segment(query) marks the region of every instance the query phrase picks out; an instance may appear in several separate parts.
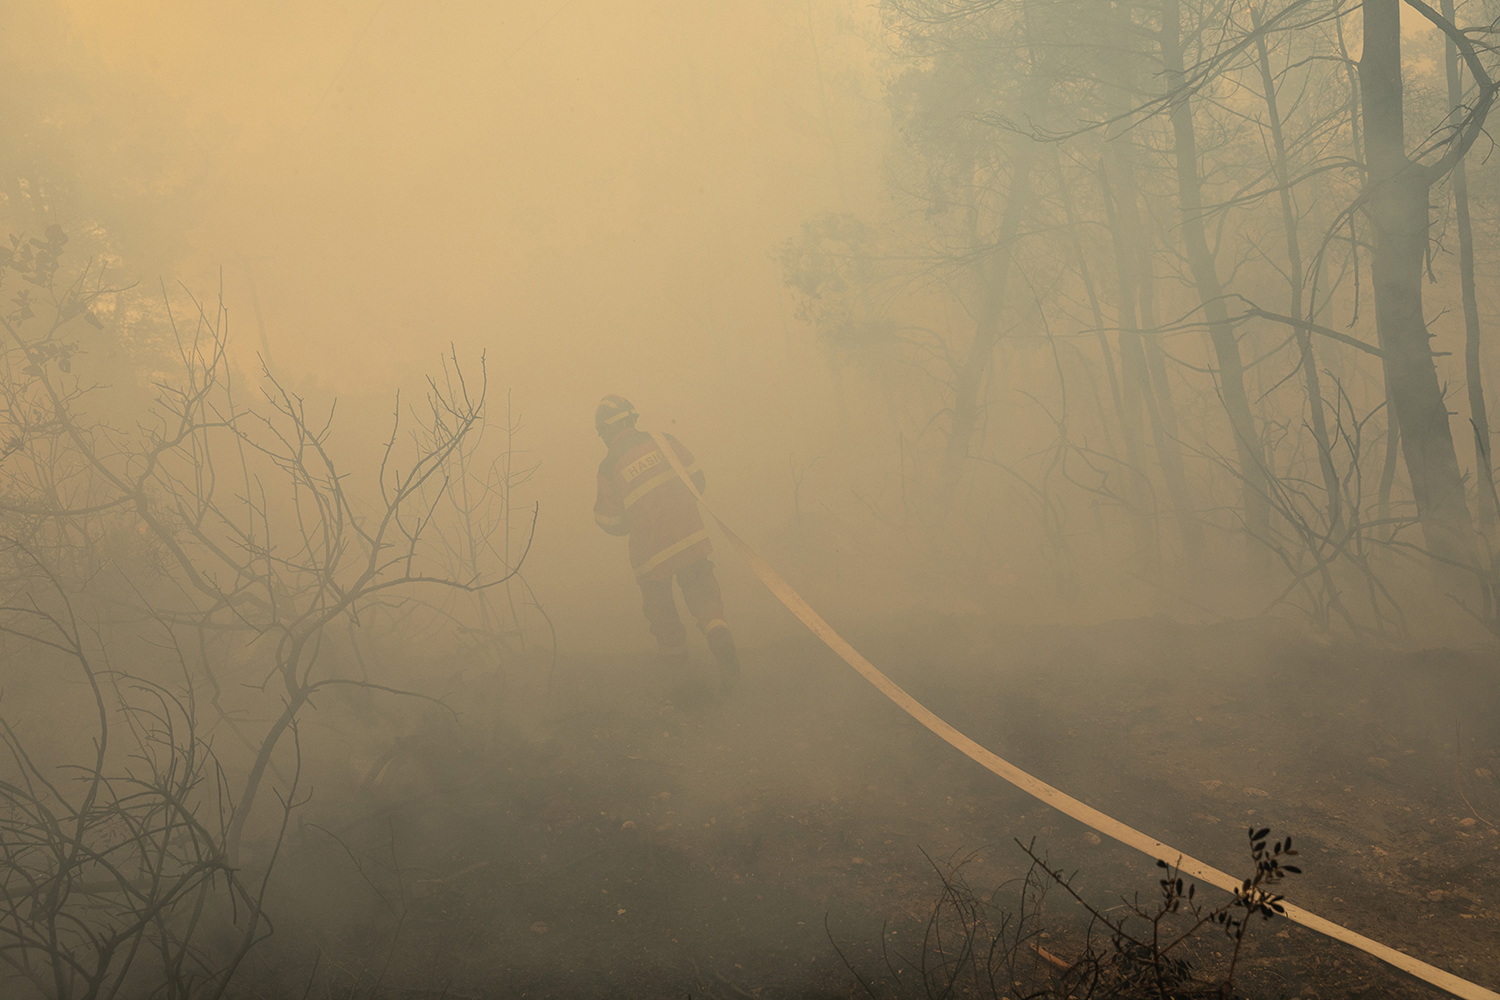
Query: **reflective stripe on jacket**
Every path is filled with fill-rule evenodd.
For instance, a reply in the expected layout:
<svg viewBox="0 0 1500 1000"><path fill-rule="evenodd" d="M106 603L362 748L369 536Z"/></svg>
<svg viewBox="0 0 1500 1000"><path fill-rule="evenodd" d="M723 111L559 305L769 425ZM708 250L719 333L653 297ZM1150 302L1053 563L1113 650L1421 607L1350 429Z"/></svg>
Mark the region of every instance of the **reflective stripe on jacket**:
<svg viewBox="0 0 1500 1000"><path fill-rule="evenodd" d="M596 522L608 533L630 536L630 558L637 578L658 579L670 576L682 568L711 554L711 543L695 500L649 434L635 429L620 433L599 469L598 494L594 510ZM705 480L692 455L673 435L663 435L701 491Z"/></svg>

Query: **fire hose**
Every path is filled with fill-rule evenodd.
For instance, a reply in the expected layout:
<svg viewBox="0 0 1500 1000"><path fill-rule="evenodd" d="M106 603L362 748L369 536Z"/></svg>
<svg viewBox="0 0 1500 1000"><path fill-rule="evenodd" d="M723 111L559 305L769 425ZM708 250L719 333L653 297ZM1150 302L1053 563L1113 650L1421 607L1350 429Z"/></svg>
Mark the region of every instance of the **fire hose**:
<svg viewBox="0 0 1500 1000"><path fill-rule="evenodd" d="M714 513L692 481L673 449L658 433L651 434L659 449L694 497L770 592L828 647L899 708L958 751L1027 794L1101 833L1154 859L1167 861L1182 874L1234 893L1244 881L1189 856L1117 820L1029 774L975 742L924 706L877 668L836 632L767 562ZM1422 961L1286 901L1281 902L1287 919L1366 953L1395 968L1465 1000L1500 1000L1500 994Z"/></svg>

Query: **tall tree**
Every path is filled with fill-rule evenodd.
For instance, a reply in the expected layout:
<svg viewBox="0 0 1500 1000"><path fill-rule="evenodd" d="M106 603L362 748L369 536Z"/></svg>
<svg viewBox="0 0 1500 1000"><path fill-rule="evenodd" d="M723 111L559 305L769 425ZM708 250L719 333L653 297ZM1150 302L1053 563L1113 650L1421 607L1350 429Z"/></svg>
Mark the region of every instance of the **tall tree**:
<svg viewBox="0 0 1500 1000"><path fill-rule="evenodd" d="M1158 34L1160 53L1170 91L1167 105L1174 143L1173 150L1184 252L1206 317L1218 367L1219 388L1232 430L1241 481L1241 498L1249 531L1263 534L1269 525L1269 510L1265 498L1265 465L1261 444L1245 388L1244 367L1235 330L1230 323L1223 288L1205 226L1205 210L1191 88L1184 85L1186 70L1180 0L1161 0Z"/></svg>
<svg viewBox="0 0 1500 1000"><path fill-rule="evenodd" d="M1260 9L1250 8L1255 37L1256 57L1271 140L1271 164L1278 193L1286 252L1289 314L1294 317L1302 315L1305 278L1298 227L1299 216L1282 116ZM1293 327L1292 334L1297 346L1304 387L1309 406L1309 421L1325 489L1330 530L1336 529L1342 518L1340 481L1334 465L1319 374L1309 331L1303 327Z"/></svg>
<svg viewBox="0 0 1500 1000"><path fill-rule="evenodd" d="M1475 262L1466 163L1462 158L1453 165L1452 188L1459 245L1459 264L1462 306L1465 325L1465 355L1466 383L1475 445L1477 501L1480 528L1487 537L1493 538L1497 522L1497 503L1490 446L1490 430L1480 362L1481 333L1475 282ZM1450 36L1445 41L1445 60L1450 114L1461 121L1464 110L1463 70L1457 45ZM1456 24L1454 0L1441 0L1441 15L1451 23Z"/></svg>
<svg viewBox="0 0 1500 1000"><path fill-rule="evenodd" d="M1458 166L1482 128L1494 95L1494 86L1468 39L1422 0L1404 1L1450 35L1475 77L1479 89L1474 103L1433 162L1424 163L1407 155L1404 124L1405 110L1402 64L1401 0L1363 0L1363 48L1359 64L1367 174L1361 203L1374 231L1371 271L1377 326L1392 407L1402 430L1402 450L1426 544L1438 560L1462 566L1475 565L1472 525L1443 393L1437 374L1423 308L1424 266L1429 247L1431 186Z"/></svg>
<svg viewBox="0 0 1500 1000"><path fill-rule="evenodd" d="M945 489L951 489L962 475L983 407L985 381L999 340L1013 266L1013 249L1031 202L1032 169L1037 156L1036 150L1028 144L1022 147L1013 159L1005 205L998 228L993 236L993 247L975 266L978 306L972 338L958 370L954 388L953 413L944 461Z"/></svg>

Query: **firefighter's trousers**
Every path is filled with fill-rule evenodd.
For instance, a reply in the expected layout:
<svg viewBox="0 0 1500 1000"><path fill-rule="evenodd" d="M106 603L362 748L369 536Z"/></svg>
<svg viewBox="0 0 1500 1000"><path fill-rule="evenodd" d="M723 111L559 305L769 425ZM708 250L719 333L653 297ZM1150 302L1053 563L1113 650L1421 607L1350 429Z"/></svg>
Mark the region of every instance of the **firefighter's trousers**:
<svg viewBox="0 0 1500 1000"><path fill-rule="evenodd" d="M711 561L705 558L690 564L677 572L675 577L688 609L705 635L717 628L727 629L721 592ZM674 577L640 580L644 613L661 648L666 651L682 648L688 635L678 613L672 586Z"/></svg>

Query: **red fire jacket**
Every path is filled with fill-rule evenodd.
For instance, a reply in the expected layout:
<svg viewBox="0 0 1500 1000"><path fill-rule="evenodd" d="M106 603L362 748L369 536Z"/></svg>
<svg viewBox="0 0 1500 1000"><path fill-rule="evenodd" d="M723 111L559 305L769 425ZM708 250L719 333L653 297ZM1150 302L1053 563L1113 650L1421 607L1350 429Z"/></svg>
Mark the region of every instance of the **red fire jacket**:
<svg viewBox="0 0 1500 1000"><path fill-rule="evenodd" d="M649 434L632 428L619 434L599 468L595 520L607 533L629 536L630 560L638 579L659 579L669 577L679 570L711 554L711 543L695 500ZM701 492L706 482L691 453L672 435L663 435Z"/></svg>

